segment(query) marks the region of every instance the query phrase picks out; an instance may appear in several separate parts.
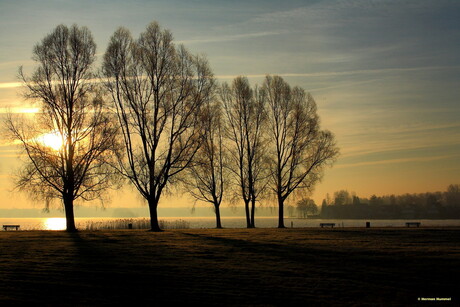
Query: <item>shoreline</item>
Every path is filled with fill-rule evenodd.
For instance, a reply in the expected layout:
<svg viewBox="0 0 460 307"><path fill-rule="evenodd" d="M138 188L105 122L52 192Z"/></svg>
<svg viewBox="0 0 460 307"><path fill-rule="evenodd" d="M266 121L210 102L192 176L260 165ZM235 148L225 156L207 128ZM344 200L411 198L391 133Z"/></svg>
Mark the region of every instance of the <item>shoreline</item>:
<svg viewBox="0 0 460 307"><path fill-rule="evenodd" d="M438 220L408 219L394 220L374 220L360 219L356 220L318 219L298 219L286 218L284 224L286 228L318 228L322 222L327 224L334 223L334 228L350 228L354 227L361 228L365 228L369 222L370 228L379 228L406 227L406 223L420 223L420 227L425 228L460 227L460 219ZM139 228L146 229L150 227L150 218L97 218L76 218L75 221L78 229L128 229L130 223L135 229ZM0 218L0 225L20 225L20 230L60 230L65 229L65 218ZM214 229L216 225L215 218L209 217L171 217L159 219L161 229ZM246 228L246 221L244 217L225 217L221 219L223 228L240 229ZM278 222L277 217L262 217L256 220L256 228L277 228Z"/></svg>
<svg viewBox="0 0 460 307"><path fill-rule="evenodd" d="M333 227L322 227L318 226L306 227L289 227L287 226L283 228L273 227L258 227L252 228L240 227L204 228L184 228L162 229L161 232L169 231L208 230L213 230L217 231L221 230L225 231L226 230L277 230L281 231L290 229L291 230L322 230L326 231L341 230L343 229L348 230L414 230L438 230L443 229L456 230L460 230L460 226L453 225L451 226L447 225L443 226L421 226L417 227L411 226L410 227L404 226L378 226L374 227L356 226L342 226L338 225ZM150 232L150 228L132 229L125 228L107 229L80 229L77 227L78 232L113 231L113 232L120 231L134 232L139 231L146 231ZM3 232L13 233L18 232L66 232L66 229L21 229L17 230L1 230L0 233Z"/></svg>

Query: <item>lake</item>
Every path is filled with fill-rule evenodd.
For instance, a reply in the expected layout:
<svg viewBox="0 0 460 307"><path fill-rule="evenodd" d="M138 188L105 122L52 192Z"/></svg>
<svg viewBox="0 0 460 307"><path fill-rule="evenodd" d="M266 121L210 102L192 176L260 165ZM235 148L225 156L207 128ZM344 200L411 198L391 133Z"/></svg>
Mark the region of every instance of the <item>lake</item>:
<svg viewBox="0 0 460 307"><path fill-rule="evenodd" d="M324 222L331 223L335 223L337 227L366 227L366 222L370 222L371 227L405 227L405 222L420 222L422 227L445 227L460 226L460 220L456 219L448 220L419 220L415 219L387 220L371 220L357 219L353 220L325 219L309 219L285 218L285 226L297 228L302 227L319 227L319 224ZM0 218L0 225L8 225L6 224L21 225L20 230L61 230L65 229L65 218ZM135 229L138 223L145 226L148 222L147 218L105 218L98 217L94 218L76 218L77 228L82 230L87 229L98 229L99 225L109 224L116 225L123 225L119 228L127 228L127 223L132 223ZM211 217L169 217L165 218L160 218L160 224L162 221L167 228L178 228L173 225L185 225L189 228L197 229L202 228L215 228L215 218ZM224 217L221 219L223 228L246 228L246 223L245 217ZM259 228L274 228L278 226L278 221L277 217L256 217L255 225Z"/></svg>

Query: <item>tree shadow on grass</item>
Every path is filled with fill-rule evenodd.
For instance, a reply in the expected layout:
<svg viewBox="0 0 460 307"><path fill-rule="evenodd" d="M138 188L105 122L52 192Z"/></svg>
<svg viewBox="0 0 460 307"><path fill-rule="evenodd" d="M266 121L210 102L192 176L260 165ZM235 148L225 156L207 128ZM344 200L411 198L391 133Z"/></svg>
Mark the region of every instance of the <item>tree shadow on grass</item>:
<svg viewBox="0 0 460 307"><path fill-rule="evenodd" d="M341 234L320 234L319 239L329 238L324 244L304 243L273 237L271 232L263 234L263 238L246 239L242 236L225 237L225 232L210 231L206 232L189 230L154 233L130 231L102 231L73 233L57 232L24 233L20 244L9 240L3 243L10 251L3 255L0 302L49 305L81 305L130 304L137 302L177 305L190 304L226 306L267 305L283 306L311 304L332 305L347 303L378 305L389 305L413 304L417 297L438 297L453 296L459 281L460 259L443 254L422 252L421 245L414 249L401 247L410 237L403 240L393 235L388 243L371 249L364 248L361 243L348 247L348 242L363 242L363 236L353 235L352 240L339 240ZM452 242L431 244L425 248L442 246L442 252L450 249ZM430 241L430 232L415 238L414 244ZM380 240L383 236L376 235L374 239L368 236L367 240ZM442 237L447 238L443 235L431 237L435 241Z"/></svg>
<svg viewBox="0 0 460 307"><path fill-rule="evenodd" d="M255 266L259 258L269 262L271 273L266 274L266 278L272 278L285 272L288 280L290 274L297 282L315 286L306 286L302 293L303 297L310 297L314 302L316 297L318 303L342 303L356 301L363 304L413 303L417 301L418 297L452 297L456 292L456 286L460 280L458 276L460 261L455 264L447 261L440 255L435 256L417 252L408 255L406 251L388 253L384 248L371 250L357 246L351 249L338 241L336 248L297 244L271 243L254 242L246 240L183 232L184 235L243 252L252 254ZM298 295L301 289L286 291L287 297Z"/></svg>
<svg viewBox="0 0 460 307"><path fill-rule="evenodd" d="M175 248L168 239L163 238L163 233L139 232L130 234L122 237L109 233L110 237L103 233L77 233L71 235L77 250L77 267L79 278L77 284L89 294L88 299L76 298L83 304L127 303L141 302L153 305L164 304L181 305L185 303L192 304L211 305L216 299L211 295L206 295L207 291L201 287L203 283L199 278L202 274L202 268L197 268L190 264L186 255L181 248ZM142 244L136 236L145 236L151 240ZM83 285L87 282L88 286Z"/></svg>

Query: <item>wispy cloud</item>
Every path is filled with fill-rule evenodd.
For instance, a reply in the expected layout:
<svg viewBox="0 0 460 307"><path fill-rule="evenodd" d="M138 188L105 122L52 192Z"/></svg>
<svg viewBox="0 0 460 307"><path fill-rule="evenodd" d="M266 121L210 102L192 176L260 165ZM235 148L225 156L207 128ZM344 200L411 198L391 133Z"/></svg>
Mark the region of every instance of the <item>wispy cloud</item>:
<svg viewBox="0 0 460 307"><path fill-rule="evenodd" d="M31 114L37 113L40 109L37 107L27 106L23 106L21 107L12 107L8 108L0 107L0 114L12 113Z"/></svg>
<svg viewBox="0 0 460 307"><path fill-rule="evenodd" d="M191 39L185 40L181 40L177 41L177 43L186 45L198 43L214 43L219 42L232 41L246 39L253 39L253 38L269 36L278 35L285 33L285 31L265 31L263 32L250 33L231 35L226 35L214 37L198 38Z"/></svg>
<svg viewBox="0 0 460 307"><path fill-rule="evenodd" d="M412 114L419 114L419 120L413 120L395 121L393 112L389 112L386 117L382 116L378 113L372 117L364 118L366 111L364 110L362 114L358 114L348 121L341 121L329 124L339 129L333 129L336 133L338 142L341 149L341 160L346 161L367 160L372 156L406 156L415 153L419 155L428 152L444 152L449 149L452 152L458 151L460 147L460 123L446 118L443 122L434 118L432 114L428 115L429 121L424 120L416 110ZM451 113L456 111L450 110Z"/></svg>
<svg viewBox="0 0 460 307"><path fill-rule="evenodd" d="M445 146L452 147L460 144L460 129L458 124L447 124L444 126L435 124L431 125L428 124L425 128L400 127L398 132L398 128L388 128L372 129L372 127L362 127L364 128L355 127L340 135L340 144L343 148L342 153L342 157L359 157L376 153L395 152L405 150L435 148Z"/></svg>
<svg viewBox="0 0 460 307"><path fill-rule="evenodd" d="M22 65L29 65L34 63L34 61L32 60L16 60L14 61L10 61L0 62L0 69L13 67L16 68Z"/></svg>
<svg viewBox="0 0 460 307"><path fill-rule="evenodd" d="M454 69L460 69L460 66L430 66L426 67L418 67L396 68L369 69L365 70L336 71L324 72L302 73L273 73L273 75L278 75L282 77L331 77L353 75L383 74L388 73L396 73L418 71L422 71ZM239 75L217 75L216 77L219 79L231 79L236 77ZM244 77L251 78L260 78L266 76L266 74L249 74Z"/></svg>
<svg viewBox="0 0 460 307"><path fill-rule="evenodd" d="M18 146L19 145L19 141L9 141L5 139L1 140L0 141L0 157L11 157L15 158L23 155L23 154Z"/></svg>
<svg viewBox="0 0 460 307"><path fill-rule="evenodd" d="M20 87L24 84L20 82L2 82L4 83L0 83L0 89L15 88Z"/></svg>
<svg viewBox="0 0 460 307"><path fill-rule="evenodd" d="M294 22L298 20L304 20L307 18L311 18L315 20L326 20L329 22L322 24L327 27L327 23L341 24L352 22L359 22L360 18L368 18L368 16L387 18L397 14L408 14L408 12L416 12L422 10L431 11L436 6L441 7L445 6L447 7L458 6L458 1L452 0L420 0L416 1L404 0L373 1L365 0L344 0L340 1L330 0L319 1L300 7L261 14L250 19L243 23L258 24L269 24L287 22ZM355 13L351 17L346 13ZM363 14L355 14L359 12Z"/></svg>
<svg viewBox="0 0 460 307"><path fill-rule="evenodd" d="M396 73L418 71L446 70L451 70L460 69L460 66L430 66L426 67L418 67L396 68L371 69L363 70L337 71L328 71L308 73L271 73L271 75L278 75L282 77L308 77L312 78L319 77L334 77L338 76L359 75L364 75L392 73ZM0 89L16 88L23 86L23 82L0 82ZM215 77L219 79L232 79L241 75L216 75ZM263 78L268 74L249 74L244 76L248 78ZM230 38L221 38L223 41ZM93 81L98 81L100 80L94 79ZM211 42L214 39L210 39Z"/></svg>
<svg viewBox="0 0 460 307"><path fill-rule="evenodd" d="M334 167L339 168L353 168L361 166L370 166L377 165L396 164L407 163L426 162L440 160L446 160L460 157L458 153L457 155L442 155L438 156L420 157L401 158L397 159L390 159L374 161L369 161L353 163L347 163L341 164L339 163Z"/></svg>
<svg viewBox="0 0 460 307"><path fill-rule="evenodd" d="M438 123L434 124L420 123L416 123L418 124L414 124L404 127L390 127L382 131L380 131L380 133L389 134L399 134L419 132L430 132L437 133L437 130L450 129L460 128L460 123Z"/></svg>
<svg viewBox="0 0 460 307"><path fill-rule="evenodd" d="M426 144L421 143L423 142L415 142L410 144L406 144L403 142L394 142L388 141L377 143L368 143L363 146L355 145L345 146L341 146L341 153L340 160L351 159L365 159L373 155L401 155L405 152L412 151L428 151L443 148L447 145L452 147L456 145L460 145L460 141L455 143L451 143L445 140L438 143Z"/></svg>

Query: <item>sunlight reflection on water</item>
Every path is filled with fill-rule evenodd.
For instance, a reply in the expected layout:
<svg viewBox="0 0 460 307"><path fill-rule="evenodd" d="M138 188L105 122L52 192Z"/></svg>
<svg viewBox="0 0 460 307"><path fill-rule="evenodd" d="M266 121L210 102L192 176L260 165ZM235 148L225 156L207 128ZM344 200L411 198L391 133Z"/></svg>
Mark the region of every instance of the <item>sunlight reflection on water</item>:
<svg viewBox="0 0 460 307"><path fill-rule="evenodd" d="M47 230L65 230L66 228L66 219L64 218L47 218L44 223L44 228Z"/></svg>

